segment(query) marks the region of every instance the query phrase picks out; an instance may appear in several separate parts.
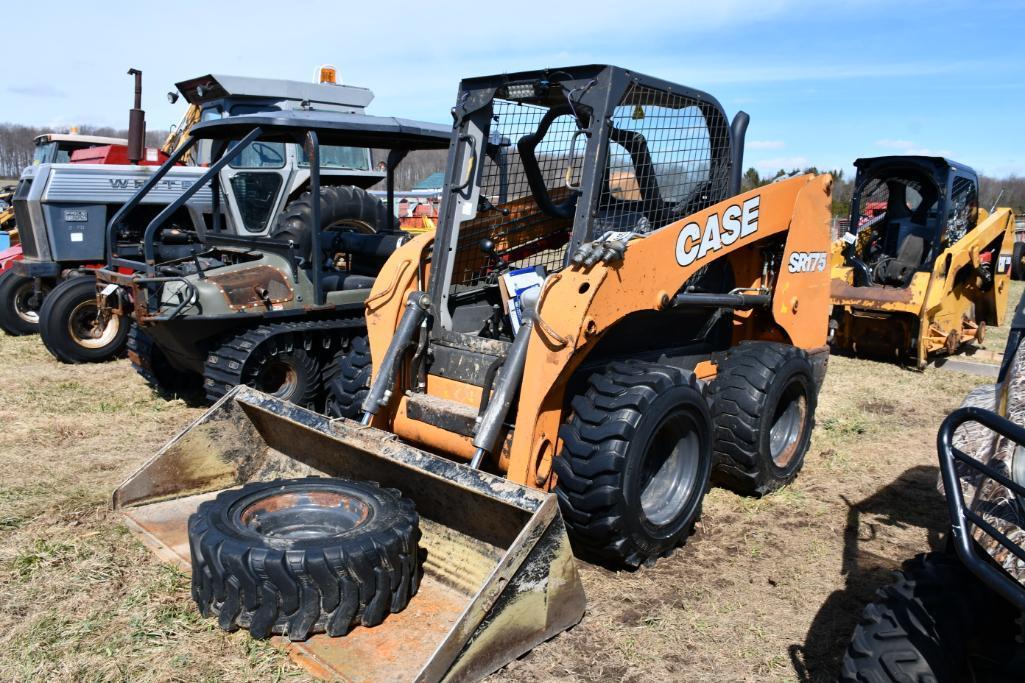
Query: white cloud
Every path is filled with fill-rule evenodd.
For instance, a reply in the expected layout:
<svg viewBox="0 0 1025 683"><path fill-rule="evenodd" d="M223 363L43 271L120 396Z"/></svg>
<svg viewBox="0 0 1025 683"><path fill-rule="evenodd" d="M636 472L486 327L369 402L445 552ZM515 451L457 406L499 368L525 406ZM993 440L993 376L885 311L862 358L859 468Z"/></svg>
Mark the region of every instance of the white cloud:
<svg viewBox="0 0 1025 683"><path fill-rule="evenodd" d="M903 155L918 156L937 156L950 157L957 156L950 149L936 149L924 147L913 141L894 139L882 139L876 141L875 145L882 148L894 150Z"/></svg>
<svg viewBox="0 0 1025 683"><path fill-rule="evenodd" d="M753 140L744 142L746 149L757 150L762 150L781 149L785 146L783 141L779 140Z"/></svg>
<svg viewBox="0 0 1025 683"><path fill-rule="evenodd" d="M802 169L811 165L811 161L807 157L801 156L791 156L787 157L778 157L767 159L754 161L753 164L758 170L766 170L774 172L783 169L788 171L795 168Z"/></svg>

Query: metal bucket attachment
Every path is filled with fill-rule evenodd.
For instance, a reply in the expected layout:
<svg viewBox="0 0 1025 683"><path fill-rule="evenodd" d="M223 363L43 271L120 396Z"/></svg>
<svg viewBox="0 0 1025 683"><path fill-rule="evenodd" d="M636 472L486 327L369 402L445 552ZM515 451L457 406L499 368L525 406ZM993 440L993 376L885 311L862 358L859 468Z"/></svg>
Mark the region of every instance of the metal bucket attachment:
<svg viewBox="0 0 1025 683"><path fill-rule="evenodd" d="M333 420L239 385L163 448L114 492L114 508L122 510L128 525L162 558L189 567L187 519L200 503L222 490L248 482L314 474L373 481L398 489L417 504L426 557L420 590L406 609L373 628L358 627L342 638L318 635L297 644L278 638L294 659L319 678L348 681L405 681L478 680L579 621L584 613L585 598L556 498L404 444L389 433L346 420Z"/></svg>

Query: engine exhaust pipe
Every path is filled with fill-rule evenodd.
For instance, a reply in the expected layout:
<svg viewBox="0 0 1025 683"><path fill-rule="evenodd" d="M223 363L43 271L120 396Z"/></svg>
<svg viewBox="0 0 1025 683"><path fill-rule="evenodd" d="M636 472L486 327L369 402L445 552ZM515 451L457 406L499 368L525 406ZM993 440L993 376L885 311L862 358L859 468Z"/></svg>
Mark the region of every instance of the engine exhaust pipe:
<svg viewBox="0 0 1025 683"><path fill-rule="evenodd" d="M142 71L132 68L127 71L129 76L134 76L134 107L130 110L129 119L127 156L130 164L137 165L143 158L146 130L145 113L142 107Z"/></svg>
<svg viewBox="0 0 1025 683"><path fill-rule="evenodd" d="M729 185L729 197L739 194L742 182L745 138L748 125L750 121L750 117L746 112L740 111L734 117L730 125L732 145L731 150Z"/></svg>

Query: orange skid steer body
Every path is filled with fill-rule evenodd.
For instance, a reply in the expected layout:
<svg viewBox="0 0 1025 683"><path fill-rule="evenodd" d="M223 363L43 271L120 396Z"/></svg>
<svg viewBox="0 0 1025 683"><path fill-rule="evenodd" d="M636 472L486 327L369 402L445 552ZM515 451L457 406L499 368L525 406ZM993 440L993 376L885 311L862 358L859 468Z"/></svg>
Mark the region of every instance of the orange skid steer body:
<svg viewBox="0 0 1025 683"><path fill-rule="evenodd" d="M648 235L630 241L624 260L611 266L600 262L589 268L568 268L547 277L540 293L519 396L514 426L492 465L514 482L546 490L554 485L552 468L569 380L604 335L629 316L666 310L686 282L713 259L729 259L740 290L759 290L763 274L763 246L782 239L782 262L769 315L759 310L738 311L732 326L735 340L785 341L825 358L829 304L829 279L824 276L829 250L830 176L804 176L768 185L727 200ZM423 286L419 279L429 277L429 268L418 271L433 245L433 234L422 235L400 248L383 269L368 299L367 316L372 357L383 359L410 295ZM475 452L471 437L412 418L405 386L395 386L393 407L374 416L370 424L426 449L469 461ZM473 384L428 374L424 395L466 406L475 416L483 389ZM713 380L717 368L712 361L701 361L692 370L700 380Z"/></svg>

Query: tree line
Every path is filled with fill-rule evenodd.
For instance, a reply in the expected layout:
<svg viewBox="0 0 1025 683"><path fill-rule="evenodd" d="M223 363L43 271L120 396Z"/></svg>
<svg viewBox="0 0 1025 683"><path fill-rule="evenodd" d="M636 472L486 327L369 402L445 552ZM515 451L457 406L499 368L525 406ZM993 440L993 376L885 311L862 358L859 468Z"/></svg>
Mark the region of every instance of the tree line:
<svg viewBox="0 0 1025 683"><path fill-rule="evenodd" d="M853 179L846 177L843 170L824 171L813 166L803 169L779 170L775 174L763 176L753 167L748 169L742 177L742 190L746 191L772 182L781 177L804 173L829 173L833 176L832 207L834 217L845 218L850 217L853 188ZM1025 215L1025 177L1013 175L1003 178L979 175L979 206L988 210L994 206L1013 208L1016 215Z"/></svg>
<svg viewBox="0 0 1025 683"><path fill-rule="evenodd" d="M23 125L7 123L0 123L0 177L18 177L23 168L31 164L34 152L34 138L47 133L68 133L67 129ZM127 138L127 129L118 129L107 126L94 126L84 125L78 127L78 134ZM163 144L166 134L161 131L147 131L146 146L157 147Z"/></svg>

